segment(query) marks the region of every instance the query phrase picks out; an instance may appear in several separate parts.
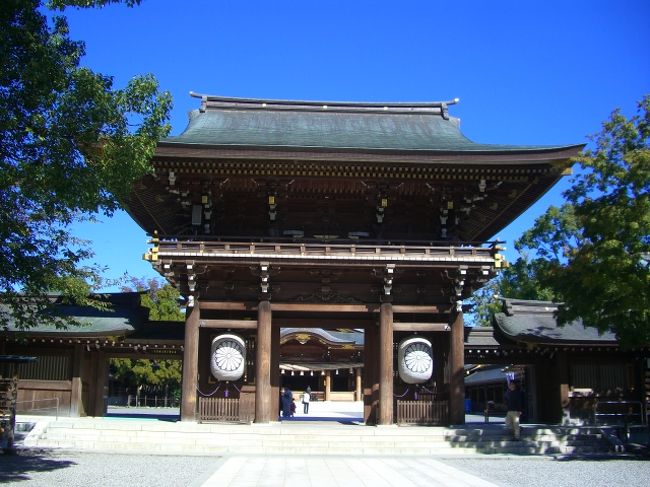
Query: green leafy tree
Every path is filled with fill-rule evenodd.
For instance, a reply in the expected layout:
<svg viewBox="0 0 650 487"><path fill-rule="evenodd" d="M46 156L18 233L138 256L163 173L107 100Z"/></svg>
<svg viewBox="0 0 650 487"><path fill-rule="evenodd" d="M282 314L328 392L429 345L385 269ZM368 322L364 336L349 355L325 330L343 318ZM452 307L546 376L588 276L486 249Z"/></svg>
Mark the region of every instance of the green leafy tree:
<svg viewBox="0 0 650 487"><path fill-rule="evenodd" d="M111 373L116 381L126 386L136 389L142 386L158 386L162 390L172 395L180 391L182 372L181 362L177 360L120 359L110 359ZM146 279L131 277L129 285L122 287L124 291L138 291L142 292L141 304L149 309L149 321L184 321L184 316L180 307L180 295L177 289L166 282L163 286L157 278Z"/></svg>
<svg viewBox="0 0 650 487"><path fill-rule="evenodd" d="M63 294L82 304L89 303L89 292L100 280L98 267L81 265L93 255L88 244L75 238L70 232L70 225L98 214L111 215L120 205L120 200L129 192L133 182L151 170L150 163L157 141L168 133L167 119L171 105L170 94L159 92L156 80L150 75L134 77L123 89L114 88L112 78L80 66L85 44L69 39L67 22L62 13L46 17L46 6L37 0L4 0L0 9L0 290L4 307L0 309L0 329L11 319L20 327L28 327L49 317L57 325L66 324L65 319L44 311L49 307L48 292ZM101 6L115 1L75 1L57 0L50 3L51 8ZM126 5L134 5L140 2L125 0Z"/></svg>
<svg viewBox="0 0 650 487"><path fill-rule="evenodd" d="M178 360L122 359L114 359L110 359L110 371L115 380L127 387L137 391L143 386L154 386L163 394L167 394L171 396L177 396L181 386L182 370L182 362Z"/></svg>
<svg viewBox="0 0 650 487"><path fill-rule="evenodd" d="M558 313L558 320L562 325L581 317L585 325L595 327L602 331L613 329L623 345L632 346L650 342L650 148L650 96L646 96L639 104L637 114L628 119L617 109L603 125L602 131L593 137L593 148L584 151L578 160L580 170L574 178L572 187L563 193L566 201L561 207L552 207L515 243L519 251L535 251L535 258L530 262L540 286L551 289L555 300L561 303Z"/></svg>
<svg viewBox="0 0 650 487"><path fill-rule="evenodd" d="M122 287L124 291L137 291L146 292L141 299L141 304L149 309L149 320L154 321L184 321L185 317L181 310L180 305L181 297L179 291L167 282L162 286L157 278L146 279L130 277L130 285Z"/></svg>
<svg viewBox="0 0 650 487"><path fill-rule="evenodd" d="M491 322L491 316L496 312L501 310L501 303L498 298L505 297L517 299L538 300L549 301L553 299L553 291L542 286L536 274L536 267L523 255L507 268L498 276L490 281L483 287L474 293L470 301L474 315L474 324L480 326L488 326Z"/></svg>

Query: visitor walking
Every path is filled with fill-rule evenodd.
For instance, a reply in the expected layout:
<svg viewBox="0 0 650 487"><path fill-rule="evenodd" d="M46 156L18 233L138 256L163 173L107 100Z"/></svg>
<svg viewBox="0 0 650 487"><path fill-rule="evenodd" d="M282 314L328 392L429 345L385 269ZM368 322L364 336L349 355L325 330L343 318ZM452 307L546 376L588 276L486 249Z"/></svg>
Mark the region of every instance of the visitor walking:
<svg viewBox="0 0 650 487"><path fill-rule="evenodd" d="M520 440L520 417L524 408L524 398L523 391L520 390L517 383L511 380L508 384L508 389L505 394L505 400L507 408L507 413L505 421L506 428L510 430L513 438L516 441Z"/></svg>

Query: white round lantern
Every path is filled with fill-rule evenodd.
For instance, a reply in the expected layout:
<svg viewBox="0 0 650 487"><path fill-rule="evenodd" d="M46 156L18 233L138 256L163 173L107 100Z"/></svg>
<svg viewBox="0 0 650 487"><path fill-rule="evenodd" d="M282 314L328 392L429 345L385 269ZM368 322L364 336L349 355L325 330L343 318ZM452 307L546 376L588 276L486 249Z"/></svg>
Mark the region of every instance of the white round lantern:
<svg viewBox="0 0 650 487"><path fill-rule="evenodd" d="M432 345L430 341L421 337L411 337L401 341L398 348L398 371L401 378L405 383L411 384L415 384L427 382L432 376L433 370Z"/></svg>
<svg viewBox="0 0 650 487"><path fill-rule="evenodd" d="M230 334L224 334L217 337L212 341L211 352L211 372L216 379L220 381L238 381L243 375L245 370L246 356L246 349L244 340L238 336Z"/></svg>

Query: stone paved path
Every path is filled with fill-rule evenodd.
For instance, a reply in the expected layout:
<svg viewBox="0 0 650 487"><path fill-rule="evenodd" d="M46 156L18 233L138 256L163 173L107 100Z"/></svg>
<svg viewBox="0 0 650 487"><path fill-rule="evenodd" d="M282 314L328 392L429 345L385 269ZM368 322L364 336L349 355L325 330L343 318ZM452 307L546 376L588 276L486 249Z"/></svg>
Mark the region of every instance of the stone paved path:
<svg viewBox="0 0 650 487"><path fill-rule="evenodd" d="M438 486L461 487L467 486L478 487L494 487L494 484L435 460L416 458L407 459L365 458L355 457L351 458L331 457L324 458L302 457L253 457L235 456L226 459L202 485L206 487L273 487L290 486L313 487L434 487Z"/></svg>

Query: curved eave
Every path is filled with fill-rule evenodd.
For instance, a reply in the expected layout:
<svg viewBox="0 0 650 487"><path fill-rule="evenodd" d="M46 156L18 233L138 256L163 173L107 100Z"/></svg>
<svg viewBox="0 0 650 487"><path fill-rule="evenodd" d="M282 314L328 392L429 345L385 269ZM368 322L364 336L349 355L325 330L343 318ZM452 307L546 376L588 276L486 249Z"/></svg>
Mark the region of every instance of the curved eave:
<svg viewBox="0 0 650 487"><path fill-rule="evenodd" d="M123 338L134 332L133 329L126 329L105 331L80 332L77 330L72 330L38 330L32 331L28 330L22 331L6 331L6 336L27 337L32 338L41 337L49 339L62 339L66 340L70 339L81 338L119 337Z"/></svg>
<svg viewBox="0 0 650 487"><path fill-rule="evenodd" d="M158 142L158 146L155 156L165 156L165 150L158 150L167 148L174 149L229 151L236 151L307 152L311 151L342 154L348 153L353 154L363 153L368 154L412 155L433 156L458 155L482 155L503 156L532 155L552 155L556 158L567 158L576 157L586 144L576 144L560 146L521 146L476 144L472 147L446 148L429 148L425 149L415 148L373 147L331 146L315 145L257 145L235 144L213 144L205 142L195 142L162 140Z"/></svg>

